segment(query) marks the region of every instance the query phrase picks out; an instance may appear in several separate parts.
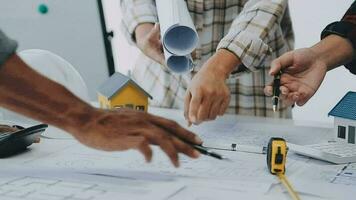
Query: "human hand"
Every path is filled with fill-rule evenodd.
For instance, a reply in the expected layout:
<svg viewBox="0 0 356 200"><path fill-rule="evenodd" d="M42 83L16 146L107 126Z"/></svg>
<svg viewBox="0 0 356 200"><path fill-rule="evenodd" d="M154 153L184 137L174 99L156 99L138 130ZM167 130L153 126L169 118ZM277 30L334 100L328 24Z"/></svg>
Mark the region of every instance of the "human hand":
<svg viewBox="0 0 356 200"><path fill-rule="evenodd" d="M122 151L130 149L138 149L145 157L147 162L150 162L152 157L152 151L150 147L151 144L160 146L160 147L168 156L176 167L179 167L178 153L183 153L193 158L199 157L200 153L185 142L188 142L194 144L200 144L203 142L195 134L179 126L176 122L142 112L128 109L121 109L112 111L106 110L96 109L93 111L89 111L89 113L95 113L88 116L89 120L83 127L72 127L69 131L73 133L74 137L79 140L83 144L93 148L108 151Z"/></svg>
<svg viewBox="0 0 356 200"><path fill-rule="evenodd" d="M138 48L147 56L162 65L165 65L165 60L163 52L163 48L162 43L160 39L160 29L159 24L143 23L145 24L142 24L138 25L135 31L135 35Z"/></svg>
<svg viewBox="0 0 356 200"><path fill-rule="evenodd" d="M288 52L276 59L271 63L270 75L273 76L282 70L281 83L280 89L281 93L281 98L286 105L291 105L295 103L299 106L303 105L313 96L320 86L324 78L327 71L327 65L323 60L319 58L318 54L314 52L311 48L304 48ZM271 83L265 87L265 94L269 96L273 96L272 92L273 88Z"/></svg>
<svg viewBox="0 0 356 200"><path fill-rule="evenodd" d="M219 50L216 54L209 59L202 67L199 72L195 75L187 90L185 97L184 114L190 126L191 123L198 124L204 121L216 119L217 116L223 115L228 107L230 100L230 92L225 82L234 67L236 67L238 62L236 56L226 50Z"/></svg>

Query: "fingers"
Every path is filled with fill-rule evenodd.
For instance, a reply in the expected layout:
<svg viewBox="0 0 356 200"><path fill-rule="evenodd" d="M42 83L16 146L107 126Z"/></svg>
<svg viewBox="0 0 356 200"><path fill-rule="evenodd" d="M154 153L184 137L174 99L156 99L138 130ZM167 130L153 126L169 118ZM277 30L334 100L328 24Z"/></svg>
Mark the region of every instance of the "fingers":
<svg viewBox="0 0 356 200"><path fill-rule="evenodd" d="M286 73L283 73L281 77L281 87L280 85L281 96L282 100L285 94L286 95L291 92L296 90L297 89L294 85L293 89L288 87L291 82L293 82L293 77ZM270 82L269 84L265 86L264 91L265 95L268 96L272 96L273 94L273 82Z"/></svg>
<svg viewBox="0 0 356 200"><path fill-rule="evenodd" d="M265 85L264 92L266 96L272 96L273 94L273 89L272 85L267 85L266 87Z"/></svg>
<svg viewBox="0 0 356 200"><path fill-rule="evenodd" d="M184 101L184 116L185 118L188 122L188 126L192 125L191 124L190 120L189 119L189 115L188 117L190 103L191 99L191 95L189 91L187 90Z"/></svg>
<svg viewBox="0 0 356 200"><path fill-rule="evenodd" d="M150 38L154 38L159 40L160 38L160 27L159 23L155 23L155 24L150 33Z"/></svg>
<svg viewBox="0 0 356 200"><path fill-rule="evenodd" d="M165 130L158 127L153 124L147 123L145 129L141 130L138 134L143 135L150 144L158 145L165 153L169 158L174 166L177 167L179 166L178 155L178 151L175 147L169 133L168 134ZM145 156L146 158L146 154L144 154ZM140 146L142 143L141 141Z"/></svg>
<svg viewBox="0 0 356 200"><path fill-rule="evenodd" d="M195 152L195 149L189 144L184 143L180 138L173 135L166 129L156 126L153 122L152 124L148 123L144 129L138 130L136 134L141 135L134 138L145 138L135 147L144 155L147 162L151 161L152 155L152 151L148 145L151 144L158 145L161 149L169 158L175 167L179 167L178 153L183 153L193 158L197 158L199 156L199 152ZM180 126L173 122L172 123L168 120L171 126ZM195 138L194 134L188 133L190 138ZM158 118L154 120L166 120L158 117Z"/></svg>
<svg viewBox="0 0 356 200"><path fill-rule="evenodd" d="M147 141L143 141L138 148L139 151L144 155L146 162L151 162L152 158L152 149L150 147L148 142Z"/></svg>
<svg viewBox="0 0 356 200"><path fill-rule="evenodd" d="M158 129L156 130L160 130L156 132L159 134L156 134L161 136L157 137L154 138L155 141L166 154L170 159L172 163L175 167L179 167L178 151L175 147L171 140L170 140L168 136L164 136L165 134L161 132L163 131Z"/></svg>
<svg viewBox="0 0 356 200"><path fill-rule="evenodd" d="M218 101L213 102L213 104L210 110L209 117L208 115L209 120L215 120L216 118L220 113L220 107L222 104L224 100L223 99L219 99Z"/></svg>
<svg viewBox="0 0 356 200"><path fill-rule="evenodd" d="M280 90L282 95L286 95L290 92L289 91L288 87L282 85L281 87L280 85Z"/></svg>
<svg viewBox="0 0 356 200"><path fill-rule="evenodd" d="M189 115L189 120L194 123L197 123L198 120L197 117L200 105L201 105L202 101L202 92L199 90L198 90L190 95L192 95L191 101L189 106L189 110L188 117Z"/></svg>
<svg viewBox="0 0 356 200"><path fill-rule="evenodd" d="M143 130L137 130L137 136L127 136L103 138L98 138L94 141L89 142L91 143L85 142L83 143L94 148L106 151L122 151L130 149L138 149L142 145L140 144L145 144L146 138L142 136L138 136L141 135L145 131Z"/></svg>
<svg viewBox="0 0 356 200"><path fill-rule="evenodd" d="M201 124L200 123L207 120L208 118L209 120L209 115L211 107L212 107L213 101L211 101L211 98L205 98L202 103L199 107L198 113L197 116L197 120L193 123L197 124Z"/></svg>
<svg viewBox="0 0 356 200"><path fill-rule="evenodd" d="M158 127L168 132L166 133L176 137L177 137L182 140L193 144L202 144L203 141L196 135L188 130L185 129L178 124L176 122L159 117L155 116L152 116L150 119L151 122Z"/></svg>
<svg viewBox="0 0 356 200"><path fill-rule="evenodd" d="M156 23L150 32L148 36L148 44L146 48L146 51L151 58L160 64L165 66L166 64L164 56L162 43L160 39L160 25L157 23Z"/></svg>
<svg viewBox="0 0 356 200"><path fill-rule="evenodd" d="M176 149L180 152L181 152L188 156L192 158L198 158L200 155L200 153L192 147L192 146L185 143L178 139L173 137L172 139Z"/></svg>
<svg viewBox="0 0 356 200"><path fill-rule="evenodd" d="M284 54L278 58L272 61L271 66L271 68L269 72L270 75L274 75L278 73L280 71L287 67L291 66L293 63L293 51L291 51Z"/></svg>
<svg viewBox="0 0 356 200"><path fill-rule="evenodd" d="M221 116L225 113L228 107L230 102L230 98L231 98L229 94L226 99L225 97L223 101L224 102L222 102L220 107L219 114Z"/></svg>
<svg viewBox="0 0 356 200"><path fill-rule="evenodd" d="M310 95L306 95L308 94L304 92L299 92L299 96L297 100L296 99L296 103L298 106L302 106L304 105L308 102L311 97Z"/></svg>

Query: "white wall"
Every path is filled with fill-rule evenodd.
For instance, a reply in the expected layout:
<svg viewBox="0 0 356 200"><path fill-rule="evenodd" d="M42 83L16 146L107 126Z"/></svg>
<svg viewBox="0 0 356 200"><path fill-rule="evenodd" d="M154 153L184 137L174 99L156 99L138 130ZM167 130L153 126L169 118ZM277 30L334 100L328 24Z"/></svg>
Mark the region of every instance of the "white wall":
<svg viewBox="0 0 356 200"><path fill-rule="evenodd" d="M290 8L296 36L296 48L298 48L310 46L319 41L320 33L327 24L340 19L354 0L289 0ZM326 79L317 93L304 107L295 107L293 114L294 118L301 120L319 121L332 123L332 118L328 118L327 114L331 109L347 91L351 90L356 91L356 77L352 75L342 67L333 71L328 73ZM108 27L115 31L116 35L113 42L115 51L114 55L117 66L117 71L125 73L133 66L138 54L138 50L128 44L119 29L119 25L121 17L119 6L119 0L104 0L104 5L107 16Z"/></svg>

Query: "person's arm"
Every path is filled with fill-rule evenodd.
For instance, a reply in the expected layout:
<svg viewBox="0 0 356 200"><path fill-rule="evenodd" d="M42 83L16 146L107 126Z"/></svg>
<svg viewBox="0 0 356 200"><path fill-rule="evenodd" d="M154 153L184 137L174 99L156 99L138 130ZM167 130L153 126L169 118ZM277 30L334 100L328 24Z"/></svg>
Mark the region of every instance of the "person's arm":
<svg viewBox="0 0 356 200"><path fill-rule="evenodd" d="M185 117L189 123L198 124L207 120L213 120L219 115L223 115L228 107L230 99L230 92L225 82L228 77L233 74L236 75L245 71L251 71L258 70L259 67L268 65L262 63L268 61L267 56L271 55L273 48L268 45L271 40L275 40L279 37L283 37L280 26L285 11L287 7L287 0L264 0L260 1L250 0L245 6L243 10L234 21L228 33L220 42L217 48L217 52L206 62L194 77L187 91L185 98Z"/></svg>
<svg viewBox="0 0 356 200"><path fill-rule="evenodd" d="M286 53L272 62L271 65L270 75L273 76L282 70L283 72L281 79L281 98L285 104L292 105L295 103L300 106L304 105L316 92L320 86L328 70L331 70L344 64L348 63L353 59L354 51L350 41L337 35L330 35L312 47L308 48L299 49ZM268 97L272 95L272 82L265 89L265 93Z"/></svg>
<svg viewBox="0 0 356 200"><path fill-rule="evenodd" d="M355 1L348 10L340 21L329 24L323 31L321 35L321 39L323 39L330 35L337 35L344 38L348 40L354 49L356 49L356 1ZM356 74L356 59L355 57L347 63L342 63L351 73ZM337 58L341 59L343 58L339 57Z"/></svg>
<svg viewBox="0 0 356 200"><path fill-rule="evenodd" d="M327 67L328 71L340 66L350 63L353 60L354 56L354 49L351 42L347 39L337 35L330 35L325 38L321 40L321 41L310 48L319 58Z"/></svg>
<svg viewBox="0 0 356 200"><path fill-rule="evenodd" d="M136 44L136 38L135 31L138 26L142 24L154 24L158 22L158 17L155 5L155 1L153 0L120 0L120 4L122 16L122 20L121 27L125 34L127 38L132 44Z"/></svg>
<svg viewBox="0 0 356 200"><path fill-rule="evenodd" d="M128 40L131 44L135 45L147 56L161 65L165 65L165 63L162 44L160 38L160 28L158 23L158 17L156 9L154 0L121 0L121 9L123 18L122 23L122 28Z"/></svg>
<svg viewBox="0 0 356 200"><path fill-rule="evenodd" d="M98 109L92 107L74 95L63 86L46 78L32 69L17 56L15 52L17 46L16 42L8 38L0 31L0 106L11 110L35 119L58 127L70 133L83 144L98 149L109 151L120 151L130 149L137 149L144 155L147 161L151 161L152 151L149 144L159 145L163 151L167 154L175 166L179 166L178 155L180 152L194 158L198 157L199 153L186 143L201 144L201 140L195 135L179 126L176 122L138 111L122 109L113 111Z"/></svg>
<svg viewBox="0 0 356 200"><path fill-rule="evenodd" d="M267 65L263 65L271 60L266 58L272 55L275 47L268 45L273 41L284 37L280 26L285 12L287 8L288 2L287 0L263 0L259 1L251 0L246 3L244 8L237 18L234 20L228 33L220 42L217 48L217 51L225 49L234 54L240 61L244 65L234 66L233 71L234 74L239 72L248 71L253 71L257 70L262 66L269 66Z"/></svg>
<svg viewBox="0 0 356 200"><path fill-rule="evenodd" d="M0 68L0 106L1 106L24 115L35 119L58 127L70 133L83 144L98 149L109 151L120 151L130 149L137 149L145 155L148 162L152 156L152 152L149 146L151 144L159 145L164 152L168 155L175 166L179 166L178 155L180 152L194 158L198 157L199 153L190 146L186 142L197 144L201 143L200 139L192 133L182 128L175 122L138 111L122 109L114 111L98 109L92 107L75 96L64 87L46 78L30 68L15 54L12 54Z"/></svg>
<svg viewBox="0 0 356 200"><path fill-rule="evenodd" d="M304 105L316 92L320 86L328 70L344 65L348 68L351 73L356 74L356 61L355 57L356 39L356 2L354 2L348 10L340 22L335 22L328 25L323 31L321 35L321 41L315 45L309 48L300 49L289 52L283 55L272 62L270 73L273 76L281 70L283 71L281 79L281 99L283 99L286 104L291 105L295 103L300 106ZM270 83L265 88L266 95L271 96L272 94L272 87Z"/></svg>

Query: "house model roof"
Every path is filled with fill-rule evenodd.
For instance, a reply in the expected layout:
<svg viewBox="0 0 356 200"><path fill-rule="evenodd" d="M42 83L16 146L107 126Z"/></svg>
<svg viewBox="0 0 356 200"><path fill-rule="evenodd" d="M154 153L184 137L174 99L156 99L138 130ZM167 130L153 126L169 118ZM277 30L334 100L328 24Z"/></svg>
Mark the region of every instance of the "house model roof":
<svg viewBox="0 0 356 200"><path fill-rule="evenodd" d="M347 119L356 120L356 92L352 92L350 91L342 98L334 108L330 111L328 115Z"/></svg>
<svg viewBox="0 0 356 200"><path fill-rule="evenodd" d="M106 81L101 85L98 92L109 99L119 92L124 88L130 83L132 84L140 90L147 96L152 99L152 96L149 94L134 81L130 78L118 72L116 72Z"/></svg>

